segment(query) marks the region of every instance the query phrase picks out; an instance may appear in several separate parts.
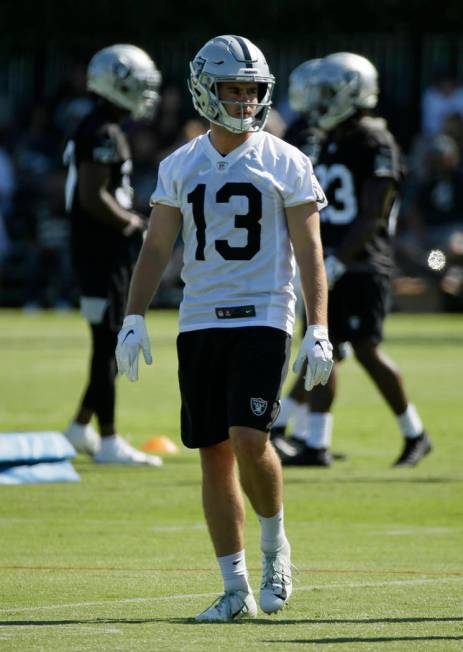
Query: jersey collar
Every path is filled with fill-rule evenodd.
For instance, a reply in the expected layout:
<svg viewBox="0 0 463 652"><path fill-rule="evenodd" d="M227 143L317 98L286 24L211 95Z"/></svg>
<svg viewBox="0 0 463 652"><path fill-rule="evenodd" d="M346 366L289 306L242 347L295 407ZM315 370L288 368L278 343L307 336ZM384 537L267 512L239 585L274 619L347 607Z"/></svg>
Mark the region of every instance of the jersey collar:
<svg viewBox="0 0 463 652"><path fill-rule="evenodd" d="M202 138L202 144L204 152L214 166L222 166L229 168L252 148L254 148L262 139L264 135L262 131L255 132L243 143L225 156L222 156L213 146L210 139L210 130Z"/></svg>

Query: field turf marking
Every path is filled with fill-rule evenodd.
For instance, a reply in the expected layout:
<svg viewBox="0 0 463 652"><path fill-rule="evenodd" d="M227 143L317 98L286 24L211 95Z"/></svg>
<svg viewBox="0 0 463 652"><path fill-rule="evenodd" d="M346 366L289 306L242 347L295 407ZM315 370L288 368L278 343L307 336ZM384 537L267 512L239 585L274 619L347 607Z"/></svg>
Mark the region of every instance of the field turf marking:
<svg viewBox="0 0 463 652"><path fill-rule="evenodd" d="M0 609L0 613L16 613L33 612L49 610L56 610L68 608L74 608L102 606L114 604L122 604L186 600L210 597L215 597L218 592L207 592L209 593L186 594L180 594L168 596L159 596L144 598L131 598L101 601L95 601L75 603L70 603L50 605L44 605L33 607L13 607ZM332 589L337 590L357 588L362 589L395 586L402 586L406 585L413 586L456 582L463 583L463 578L457 577L448 577L444 578L397 580L378 582L365 582L343 583L299 586L294 587L294 592L306 592L314 590L328 590Z"/></svg>

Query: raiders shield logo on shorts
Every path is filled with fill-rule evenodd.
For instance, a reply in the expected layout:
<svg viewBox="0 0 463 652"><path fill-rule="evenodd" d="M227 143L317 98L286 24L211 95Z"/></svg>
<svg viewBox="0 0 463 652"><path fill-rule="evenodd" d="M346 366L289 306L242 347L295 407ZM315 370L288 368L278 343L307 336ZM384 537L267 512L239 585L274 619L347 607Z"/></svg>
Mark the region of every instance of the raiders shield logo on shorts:
<svg viewBox="0 0 463 652"><path fill-rule="evenodd" d="M257 416L260 416L264 414L266 410L268 402L265 400L261 398L251 398L250 400L250 404L252 412Z"/></svg>

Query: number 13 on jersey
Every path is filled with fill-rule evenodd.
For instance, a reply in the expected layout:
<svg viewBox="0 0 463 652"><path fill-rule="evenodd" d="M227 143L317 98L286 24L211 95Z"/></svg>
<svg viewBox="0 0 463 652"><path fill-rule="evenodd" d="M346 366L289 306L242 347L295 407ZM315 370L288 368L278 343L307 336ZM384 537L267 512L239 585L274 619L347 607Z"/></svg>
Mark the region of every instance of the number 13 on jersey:
<svg viewBox="0 0 463 652"><path fill-rule="evenodd" d="M237 196L246 197L248 201L248 213L234 216L234 226L238 229L245 229L247 233L247 243L243 246L231 246L227 240L215 240L215 247L218 253L226 260L250 260L260 251L261 239L262 196L260 191L251 183L228 182L217 191L215 199L216 203L228 203L232 197ZM207 228L204 209L206 188L206 184L199 184L187 196L188 202L192 204L193 217L196 228L197 247L195 256L196 260L205 260L205 252Z"/></svg>

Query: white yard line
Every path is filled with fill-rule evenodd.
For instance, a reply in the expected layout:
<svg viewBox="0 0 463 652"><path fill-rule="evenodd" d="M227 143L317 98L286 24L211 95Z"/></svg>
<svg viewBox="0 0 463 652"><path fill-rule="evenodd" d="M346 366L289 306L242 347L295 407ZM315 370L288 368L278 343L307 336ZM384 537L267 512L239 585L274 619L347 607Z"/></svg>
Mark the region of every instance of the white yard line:
<svg viewBox="0 0 463 652"><path fill-rule="evenodd" d="M57 610L69 608L81 608L110 605L125 604L139 604L149 602L175 601L190 600L201 598L214 597L218 594L209 592L208 593L186 594L179 594L168 596L160 596L144 598L133 598L110 600L35 606L36 607L13 607L0 609L0 614L37 612L44 611ZM394 586L415 586L431 584L453 583L451 582L463 583L463 577L454 577L450 578L443 578L396 580L377 582L359 582L349 583L313 584L302 586L294 586L294 592L302 592L316 590L337 590L357 588L361 589Z"/></svg>

